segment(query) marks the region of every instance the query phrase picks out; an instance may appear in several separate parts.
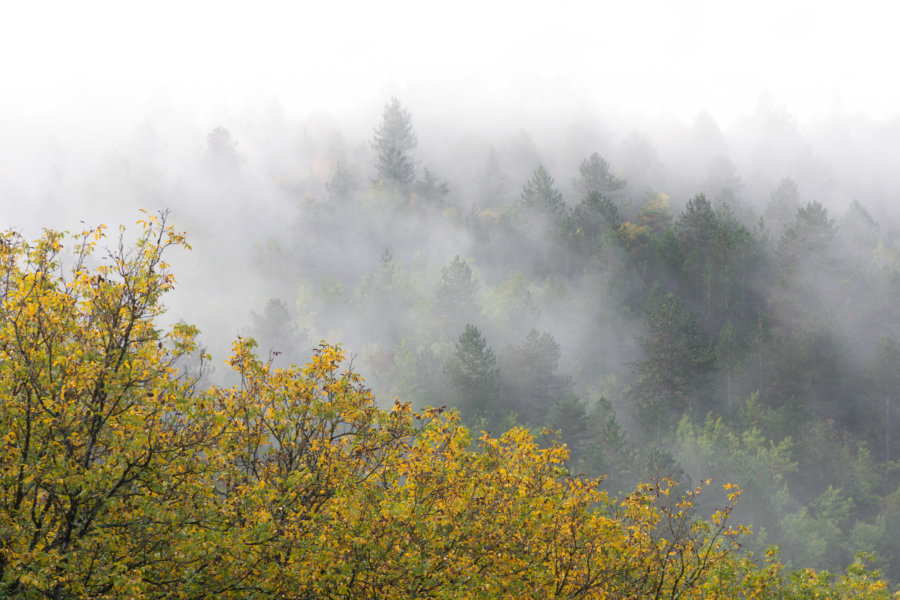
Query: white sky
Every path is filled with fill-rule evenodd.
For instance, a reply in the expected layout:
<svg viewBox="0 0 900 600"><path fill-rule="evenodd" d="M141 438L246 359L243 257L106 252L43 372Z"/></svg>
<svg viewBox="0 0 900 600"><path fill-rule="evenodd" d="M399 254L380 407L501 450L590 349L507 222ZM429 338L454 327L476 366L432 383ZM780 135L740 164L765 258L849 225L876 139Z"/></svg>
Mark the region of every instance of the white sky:
<svg viewBox="0 0 900 600"><path fill-rule="evenodd" d="M753 109L763 92L803 120L836 110L862 112L878 117L897 116L900 103L898 8L890 2L869 0L851 2L758 0L753 2L644 0L527 2L457 0L439 3L424 0L203 2L160 0L143 2L83 0L74 1L0 0L0 113L61 113L78 104L127 106L140 111L147 99L162 94L201 108L219 103L238 106L247 99L276 97L294 113L325 106L339 113L365 102L384 100L385 92L432 86L471 105L481 97L497 102L553 101L575 90L597 104L648 113L666 111L687 120L704 108L723 122Z"/></svg>

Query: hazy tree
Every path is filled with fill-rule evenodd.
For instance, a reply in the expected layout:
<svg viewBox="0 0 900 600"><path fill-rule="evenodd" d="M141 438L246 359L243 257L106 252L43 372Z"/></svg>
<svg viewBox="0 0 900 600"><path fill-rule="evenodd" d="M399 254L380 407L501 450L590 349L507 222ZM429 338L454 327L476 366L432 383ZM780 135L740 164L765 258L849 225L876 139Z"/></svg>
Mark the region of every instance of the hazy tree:
<svg viewBox="0 0 900 600"><path fill-rule="evenodd" d="M433 172L425 167L422 180L416 181L414 186L416 198L427 206L443 207L446 201L446 198L450 191L448 182L442 180Z"/></svg>
<svg viewBox="0 0 900 600"><path fill-rule="evenodd" d="M764 214L769 226L775 233L780 234L794 219L800 206L800 197L798 189L794 181L789 178L783 178L777 188L772 192Z"/></svg>
<svg viewBox="0 0 900 600"><path fill-rule="evenodd" d="M376 153L376 170L378 180L390 190L407 193L415 180L415 164L413 153L417 145L417 137L412 127L410 113L395 96L383 109L381 124L376 128L372 145Z"/></svg>
<svg viewBox="0 0 900 600"><path fill-rule="evenodd" d="M523 187L517 207L510 220L511 230L508 237L506 250L517 264L528 269L537 276L545 277L558 268L564 272L568 271L568 249L564 241L564 234L566 215L562 194L556 189L554 180L541 164L535 171Z"/></svg>
<svg viewBox="0 0 900 600"><path fill-rule="evenodd" d="M408 382L412 388L411 392L406 398L420 406L441 406L447 402L447 382L446 375L443 371L443 364L441 359L430 347L424 347L414 357L412 368L408 370Z"/></svg>
<svg viewBox="0 0 900 600"><path fill-rule="evenodd" d="M871 216L864 206L857 200L853 200L847 211L840 219L837 224L842 244L842 258L848 265L851 271L858 274L869 267L879 240L879 225Z"/></svg>
<svg viewBox="0 0 900 600"><path fill-rule="evenodd" d="M577 464L580 471L592 476L605 476L605 486L612 492L622 492L630 488L633 484L628 476L634 465L634 449L630 447L625 429L620 425L610 402L604 397L599 397L585 417L585 425L588 430L588 437L585 442Z"/></svg>
<svg viewBox="0 0 900 600"><path fill-rule="evenodd" d="M579 167L579 176L573 179L572 184L577 197L586 197L593 192L598 193L607 198L612 199L619 197L627 184L626 180L616 177L610 170L608 162L596 152L588 158L583 159Z"/></svg>
<svg viewBox="0 0 900 600"><path fill-rule="evenodd" d="M718 155L713 158L708 167L707 176L702 188L716 201L732 205L739 200L744 183L737 173L737 167L733 162L723 155Z"/></svg>
<svg viewBox="0 0 900 600"><path fill-rule="evenodd" d="M570 377L557 373L561 354L559 345L549 333L540 334L532 328L521 346L507 349L503 354L501 362L501 410L507 413L512 412L516 414L520 422L536 426L546 424L551 408L558 402L562 402L572 391L572 381Z"/></svg>
<svg viewBox="0 0 900 600"><path fill-rule="evenodd" d="M487 162L479 177L478 203L482 207L488 209L495 209L507 203L507 191L508 185L507 178L501 168L495 149L491 147Z"/></svg>
<svg viewBox="0 0 900 600"><path fill-rule="evenodd" d="M708 275L710 256L718 224L712 205L704 194L699 194L689 200L683 212L679 215L677 223L679 244L684 250L684 264L686 283L692 294L698 298L709 295L702 292L704 281L711 286L711 279Z"/></svg>
<svg viewBox="0 0 900 600"><path fill-rule="evenodd" d="M354 301L358 314L369 334L382 345L392 347L397 344L405 337L410 318L410 310L417 300L417 290L411 278L397 263L392 252L388 249L384 249L380 256L379 265L366 275L354 291Z"/></svg>
<svg viewBox="0 0 900 600"><path fill-rule="evenodd" d="M359 186L353 173L342 163L338 161L335 171L330 180L326 184L326 189L330 198L345 201L349 199Z"/></svg>
<svg viewBox="0 0 900 600"><path fill-rule="evenodd" d="M553 179L541 164L534 172L528 182L524 185L520 198L520 205L527 211L557 221L563 216L564 207L562 195L555 187L555 183Z"/></svg>
<svg viewBox="0 0 900 600"><path fill-rule="evenodd" d="M695 156L705 162L716 156L727 153L727 142L717 122L705 109L697 114L691 126L690 139Z"/></svg>
<svg viewBox="0 0 900 600"><path fill-rule="evenodd" d="M570 461L577 462L580 458L585 445L593 432L590 431L588 414L584 403L574 394L570 393L555 400L550 409L547 420L548 428L559 432L561 440L567 445L570 451Z"/></svg>
<svg viewBox="0 0 900 600"><path fill-rule="evenodd" d="M670 197L666 194L647 193L637 215L641 226L647 227L650 232L657 235L661 234L673 221L670 204Z"/></svg>
<svg viewBox="0 0 900 600"><path fill-rule="evenodd" d="M685 244L707 251L711 245L717 224L716 214L710 202L704 194L699 194L689 200L683 212L679 215L678 222L679 235Z"/></svg>
<svg viewBox="0 0 900 600"><path fill-rule="evenodd" d="M289 362L297 363L307 358L312 346L306 347L307 339L306 335L295 323L287 304L280 299L272 298L267 301L262 315L251 311L252 323L250 334L257 342L262 352L269 353L272 357L283 354Z"/></svg>
<svg viewBox="0 0 900 600"><path fill-rule="evenodd" d="M446 328L457 332L461 326L470 321L480 313L476 298L480 285L474 277L472 270L468 263L456 255L453 260L442 268L441 279L436 295L436 308L439 318L447 324Z"/></svg>
<svg viewBox="0 0 900 600"><path fill-rule="evenodd" d="M496 401L498 389L497 383L499 374L496 357L478 328L468 323L455 345L455 349L445 366L445 372L450 381L451 393L456 405L465 419L471 422L477 419L485 417L492 408Z"/></svg>
<svg viewBox="0 0 900 600"><path fill-rule="evenodd" d="M781 316L782 321L795 326L804 322L814 315L819 318L830 319L830 315L823 310L841 303L837 294L841 289L840 280L843 276L838 271L838 245L837 230L824 207L816 201L798 209L795 220L784 232L777 245L775 256L779 276L778 287L774 288L773 301Z"/></svg>
<svg viewBox="0 0 900 600"><path fill-rule="evenodd" d="M690 199L685 209L680 215L677 223L679 244L684 254L683 266L687 287L697 300L705 306L707 314L728 312L741 299L752 252L751 233L737 222L728 204L722 204L715 210L705 195L701 194Z"/></svg>
<svg viewBox="0 0 900 600"><path fill-rule="evenodd" d="M237 142L226 127L217 126L208 133L206 138L207 146L207 152L212 164L221 169L235 169L244 159L237 153Z"/></svg>
<svg viewBox="0 0 900 600"><path fill-rule="evenodd" d="M590 260L594 254L599 252L602 246L613 241L622 222L619 210L614 202L597 191L590 191L571 212L567 226L568 237L576 252L583 262Z"/></svg>
<svg viewBox="0 0 900 600"><path fill-rule="evenodd" d="M649 138L645 135L634 131L623 140L619 150L617 162L625 179L629 182L630 188L640 196L650 192L657 193L665 183L665 173L663 165L659 158L657 150Z"/></svg>
<svg viewBox="0 0 900 600"><path fill-rule="evenodd" d="M792 272L802 265L812 262L821 265L831 262L834 258L837 239L837 230L832 219L829 219L827 211L819 202L811 202L798 209L795 220L786 230L779 241L777 251L780 264L785 273Z"/></svg>
<svg viewBox="0 0 900 600"><path fill-rule="evenodd" d="M821 419L830 419L846 425L856 425L860 406L856 403L849 403L845 400L852 392L848 387L848 371L838 336L827 324L825 315L817 314L819 309L810 301L794 300L800 305L793 307L793 312L785 315L783 310L781 317L784 321L779 332L776 361L770 396L776 404L782 404L794 398L813 415Z"/></svg>
<svg viewBox="0 0 900 600"><path fill-rule="evenodd" d="M528 132L523 129L509 137L506 141L503 153L503 163L512 181L520 181L528 177L542 163L541 155L533 138Z"/></svg>

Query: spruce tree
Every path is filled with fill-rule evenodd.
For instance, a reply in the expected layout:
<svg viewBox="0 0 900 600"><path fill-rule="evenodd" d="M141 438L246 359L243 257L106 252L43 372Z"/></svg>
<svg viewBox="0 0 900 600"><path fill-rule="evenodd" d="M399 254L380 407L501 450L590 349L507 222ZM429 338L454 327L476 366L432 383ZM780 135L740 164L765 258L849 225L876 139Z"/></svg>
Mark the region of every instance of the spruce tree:
<svg viewBox="0 0 900 600"><path fill-rule="evenodd" d="M415 180L415 162L412 154L417 145L417 137L412 127L410 113L394 96L383 110L381 123L375 131L372 145L377 154L376 161L377 180L390 190L402 193L408 193Z"/></svg>

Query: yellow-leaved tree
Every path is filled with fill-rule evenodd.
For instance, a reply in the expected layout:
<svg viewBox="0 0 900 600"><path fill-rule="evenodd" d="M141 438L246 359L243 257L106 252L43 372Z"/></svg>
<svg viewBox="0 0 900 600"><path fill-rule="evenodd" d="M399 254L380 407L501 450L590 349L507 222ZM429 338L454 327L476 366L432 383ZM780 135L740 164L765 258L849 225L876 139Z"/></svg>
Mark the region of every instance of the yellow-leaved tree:
<svg viewBox="0 0 900 600"><path fill-rule="evenodd" d="M73 247L64 249L67 235L49 230L33 244L11 231L0 239L0 500L0 596L57 598L131 595L147 587L145 571L178 560L171 550L191 517L187 510L204 463L195 460L209 438L191 419L191 381L179 376L178 363L195 351L195 329L181 324L161 332L154 323L162 310L159 298L175 284L161 255L168 246L186 246L184 237L166 225L164 216L146 216L136 243L126 246L122 236L112 248L99 253L97 244L106 236L103 227L74 235Z"/></svg>

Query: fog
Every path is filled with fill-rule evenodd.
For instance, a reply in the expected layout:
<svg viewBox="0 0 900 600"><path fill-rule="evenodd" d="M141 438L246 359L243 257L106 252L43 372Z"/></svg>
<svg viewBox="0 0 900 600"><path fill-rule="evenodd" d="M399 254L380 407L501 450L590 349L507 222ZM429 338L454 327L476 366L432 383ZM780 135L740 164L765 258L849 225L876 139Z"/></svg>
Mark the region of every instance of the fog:
<svg viewBox="0 0 900 600"><path fill-rule="evenodd" d="M900 322L896 307L900 173L900 84L887 65L900 49L884 11L871 1L840 9L807 2L726 8L720 3L647 1L618 6L456 5L442 9L411 2L228 5L159 3L140 12L116 2L31 3L6 10L0 33L0 224L35 239L44 227L76 231L85 225L132 226L142 210L165 212L194 248L167 256L178 282L164 319L194 323L213 358L212 383L235 383L224 363L235 336L253 336L277 366L303 362L320 340L343 345L384 407L394 401L455 406L472 426L496 431L513 423L558 429L573 451L572 469L606 477L612 493L660 472L690 480L735 478L749 488L743 516L761 528L758 544L781 543L796 565L842 566L856 549L875 550L893 578L900 576L900 550L891 538L891 523L900 523L900 499L890 413ZM412 177L387 177L376 140L393 102L405 112L415 142L405 151ZM481 344L484 381L464 380L459 348ZM696 353L689 361L655 362L670 330L677 330L675 356ZM849 498L856 511L839 519L823 507L836 494Z"/></svg>

